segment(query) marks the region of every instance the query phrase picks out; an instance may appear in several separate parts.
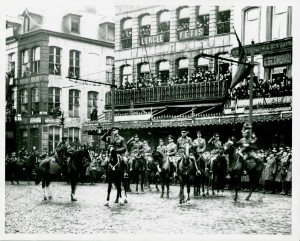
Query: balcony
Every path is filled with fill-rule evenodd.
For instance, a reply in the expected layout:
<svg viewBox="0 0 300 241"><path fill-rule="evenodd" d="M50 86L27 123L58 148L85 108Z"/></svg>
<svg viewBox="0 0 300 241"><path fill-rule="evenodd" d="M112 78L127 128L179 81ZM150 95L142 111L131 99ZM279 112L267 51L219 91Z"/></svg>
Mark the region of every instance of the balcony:
<svg viewBox="0 0 300 241"><path fill-rule="evenodd" d="M146 88L139 88L120 90L115 90L115 99L114 97L116 107L130 107L130 105L139 106L157 106L169 104L192 103L210 102L214 102L224 98L228 90L227 87L229 82L223 81L215 81L211 82L199 83L188 84L184 84L169 86L158 86ZM111 105L111 92L106 92L106 100L105 107L110 109Z"/></svg>

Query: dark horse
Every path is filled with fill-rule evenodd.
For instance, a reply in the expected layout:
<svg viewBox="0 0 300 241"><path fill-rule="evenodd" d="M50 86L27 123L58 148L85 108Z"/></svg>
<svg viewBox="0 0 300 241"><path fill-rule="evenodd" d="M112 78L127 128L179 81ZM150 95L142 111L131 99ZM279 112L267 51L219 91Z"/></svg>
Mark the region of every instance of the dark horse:
<svg viewBox="0 0 300 241"><path fill-rule="evenodd" d="M194 178L194 197L199 197L201 194L201 187L202 189L202 196L204 197L206 196L205 191L205 185L207 188L209 184L208 179L209 181L209 172L207 171L206 162L202 153L201 154L194 151L195 160L196 174Z"/></svg>
<svg viewBox="0 0 300 241"><path fill-rule="evenodd" d="M251 152L250 147L245 149L246 154L245 159L239 154L237 152L237 147L233 141L228 141L224 146L224 150L227 155L228 153L229 165L229 169L228 171L230 175L231 182L234 187L235 191L234 202L237 202L238 196L238 191L240 188L241 181L241 177L244 171L248 172L251 189L249 193L245 200L249 201L253 191L254 191L259 184L259 182L264 166L263 161L259 158L253 155L249 155L249 151Z"/></svg>
<svg viewBox="0 0 300 241"><path fill-rule="evenodd" d="M152 191L151 186L152 183L155 184L156 190L157 191L159 192L158 184L159 178L159 176L157 168L157 161L156 163L153 159L153 156L148 156L147 159L147 175L148 185L149 191Z"/></svg>
<svg viewBox="0 0 300 241"><path fill-rule="evenodd" d="M115 203L119 203L119 198L122 198L122 182L124 185L124 170L126 170L126 168L121 156L116 151L113 147L110 147L108 151L109 152L107 165L107 179L108 183L107 198L105 205L105 206L109 206L110 195L112 187L112 184L116 184L115 185L117 189L117 193L115 201ZM124 203L127 203L127 198L126 187L124 187L124 192L125 196ZM123 205L122 201L120 204Z"/></svg>
<svg viewBox="0 0 300 241"><path fill-rule="evenodd" d="M161 196L159 197L163 198L165 190L165 186L167 190L166 196L167 194L167 198L169 198L169 186L171 174L171 166L169 158L166 154L160 151L155 150L152 154L153 160L153 165L156 166L156 172L158 172L160 178L161 184Z"/></svg>
<svg viewBox="0 0 300 241"><path fill-rule="evenodd" d="M47 157L39 163L39 170L42 183L42 187L44 192L44 200L52 200L52 195L50 191L49 186L52 180L53 175L61 173L62 171L69 172L68 176L70 180L71 188L71 201L77 201L77 198L75 196L76 186L77 188L79 174L82 168L84 168L85 160L91 161L88 149L84 147L84 149L79 150L72 153L67 153L70 158L68 163L63 167L55 161L54 157ZM47 195L46 190L48 190L48 198Z"/></svg>
<svg viewBox="0 0 300 241"><path fill-rule="evenodd" d="M201 171L202 179L201 181L203 194L204 192L204 185L206 184L207 189L206 192L207 197L209 194L209 189L211 186L212 194L213 195L215 195L215 191L219 192L221 190L223 193L225 186L227 171L227 161L223 153L215 153L213 154L200 156L196 163L199 163L199 168ZM204 169L204 174L203 172Z"/></svg>
<svg viewBox="0 0 300 241"><path fill-rule="evenodd" d="M137 194L138 192L139 181L141 181L140 186L141 184L141 191L144 192L144 184L146 172L146 161L145 157L141 155L136 155L138 156L134 156L132 160L132 173L131 171L132 180L136 185L136 190Z"/></svg>
<svg viewBox="0 0 300 241"><path fill-rule="evenodd" d="M194 162L190 157L188 153L189 146L187 144L186 148L185 153L179 153L180 157L177 163L177 174L179 179L180 187L180 195L179 193L180 198L179 202L181 205L184 201L184 187L186 184L187 190L187 197L186 201L187 203L190 199L190 188L194 180L195 175L196 175L195 171L197 167L195 166Z"/></svg>

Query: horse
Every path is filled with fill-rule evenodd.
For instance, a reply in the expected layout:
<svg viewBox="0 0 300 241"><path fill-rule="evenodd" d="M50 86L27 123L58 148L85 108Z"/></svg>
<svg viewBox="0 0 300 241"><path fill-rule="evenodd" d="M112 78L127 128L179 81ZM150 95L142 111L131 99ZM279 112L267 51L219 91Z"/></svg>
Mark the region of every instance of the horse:
<svg viewBox="0 0 300 241"><path fill-rule="evenodd" d="M206 183L207 188L206 192L206 196L209 196L209 189L211 186L212 194L212 195L216 195L215 191L219 192L220 190L223 192L225 188L227 171L227 161L225 157L222 152L218 152L220 153L211 153L208 155L202 155L200 158L201 165L200 170L203 171L204 169L203 178L202 189L204 192L204 183Z"/></svg>
<svg viewBox="0 0 300 241"><path fill-rule="evenodd" d="M147 159L147 173L146 171L148 183L147 184L150 192L151 191L152 191L151 187L151 183L154 184L155 184L156 190L157 191L159 192L160 191L158 187L159 176L157 172L157 162L154 161L152 156L148 156Z"/></svg>
<svg viewBox="0 0 300 241"><path fill-rule="evenodd" d="M70 181L71 187L71 201L77 201L77 198L75 197L76 187L77 187L80 170L84 167L86 159L91 161L89 151L86 147L77 151L71 152L73 153L68 153L69 159L68 163L64 166L56 162L54 157L46 157L40 162L39 166L39 170L42 183L42 186L44 194L44 200L50 200L53 198L50 189L50 184L53 178L53 175L58 174L62 172L68 172L68 176ZM47 195L47 191L48 189L48 198Z"/></svg>
<svg viewBox="0 0 300 241"><path fill-rule="evenodd" d="M201 154L196 151L194 152L195 160L195 166L199 171L199 172L197 171L195 176L194 179L194 197L197 197L201 195L201 187L202 189L202 196L205 197L205 186L209 187L208 186L208 176L209 174L206 169L206 162L202 153Z"/></svg>
<svg viewBox="0 0 300 241"><path fill-rule="evenodd" d="M181 205L184 201L184 186L188 187L187 188L187 197L186 201L187 203L190 199L190 188L194 180L194 176L196 175L195 171L197 168L194 161L189 154L190 153L190 149L189 145L186 145L186 149L182 152L178 152L179 159L177 163L177 173L180 185L180 191L179 195L180 197L179 202Z"/></svg>
<svg viewBox="0 0 300 241"><path fill-rule="evenodd" d="M169 191L170 177L172 176L171 169L171 164L168 156L164 153L160 151L156 150L152 151L153 163L156 167L156 171L159 175L161 184L161 193L160 197L163 198L164 196L165 188L166 186L166 197L169 198Z"/></svg>
<svg viewBox="0 0 300 241"><path fill-rule="evenodd" d="M229 171L231 181L234 187L235 192L234 201L236 204L238 197L238 192L240 188L241 182L241 177L244 171L248 172L250 185L251 187L250 191L245 200L249 201L252 194L255 190L259 184L260 179L264 166L263 161L258 157L251 155L247 154L245 160L237 151L237 147L233 141L229 140L228 142L224 144L224 153L228 155L229 164L229 168L228 173Z"/></svg>
<svg viewBox="0 0 300 241"><path fill-rule="evenodd" d="M122 198L122 183L124 183L124 173L125 167L124 163L120 154L118 154L114 147L110 147L108 151L107 174L108 187L107 192L107 197L106 201L105 206L109 206L110 195L112 187L112 184L116 184L115 185L117 189L117 193L116 198L114 203L119 203L119 199ZM124 194L125 196L124 203L127 203L127 194L125 186L124 189ZM120 204L123 205L122 201Z"/></svg>
<svg viewBox="0 0 300 241"><path fill-rule="evenodd" d="M141 184L141 191L144 192L144 186L146 170L146 161L145 157L139 154L132 156L132 169L131 173L132 177L132 181L136 184L136 193L138 193L139 180L140 182L141 180L140 186Z"/></svg>

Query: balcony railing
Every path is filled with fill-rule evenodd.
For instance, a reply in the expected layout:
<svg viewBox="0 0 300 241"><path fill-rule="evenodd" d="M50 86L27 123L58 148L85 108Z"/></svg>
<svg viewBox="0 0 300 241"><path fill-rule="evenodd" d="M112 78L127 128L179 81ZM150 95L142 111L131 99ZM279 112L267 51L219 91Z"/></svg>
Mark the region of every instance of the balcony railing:
<svg viewBox="0 0 300 241"><path fill-rule="evenodd" d="M157 86L148 88L117 90L115 92L115 106L130 106L131 104L136 105L154 105L178 102L186 102L188 101L193 102L197 101L198 102L209 100L214 100L219 99L225 97L227 90L228 83L224 81L213 81L215 82L199 83L185 84L169 86ZM111 106L111 92L106 92L106 107Z"/></svg>

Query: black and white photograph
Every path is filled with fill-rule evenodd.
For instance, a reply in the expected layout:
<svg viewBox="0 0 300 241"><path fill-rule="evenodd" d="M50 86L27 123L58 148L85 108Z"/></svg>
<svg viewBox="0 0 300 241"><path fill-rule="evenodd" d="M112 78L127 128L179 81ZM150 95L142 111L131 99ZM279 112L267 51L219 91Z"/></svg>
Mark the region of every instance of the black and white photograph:
<svg viewBox="0 0 300 241"><path fill-rule="evenodd" d="M161 1L71 1L5 0L0 2L2 26L1 33L2 37L0 70L3 77L1 111L3 116L1 150L2 160L0 240L258 240L300 240L300 230L299 147L298 121L299 69L299 5L291 1L175 1L171 2Z"/></svg>

